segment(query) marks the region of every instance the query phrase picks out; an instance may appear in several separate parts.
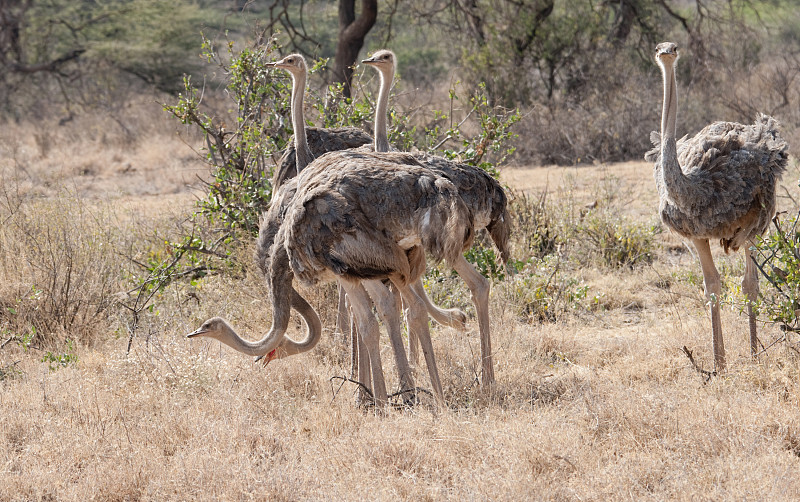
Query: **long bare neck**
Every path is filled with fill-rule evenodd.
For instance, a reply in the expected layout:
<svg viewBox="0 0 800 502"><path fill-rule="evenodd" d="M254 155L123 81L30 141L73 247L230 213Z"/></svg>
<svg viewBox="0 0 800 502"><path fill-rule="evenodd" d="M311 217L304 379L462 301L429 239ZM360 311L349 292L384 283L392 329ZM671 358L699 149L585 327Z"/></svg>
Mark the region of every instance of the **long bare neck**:
<svg viewBox="0 0 800 502"><path fill-rule="evenodd" d="M663 98L661 131L662 145L665 139L669 138L676 139L677 105L677 86L675 73L673 65L663 65L662 69L664 93Z"/></svg>
<svg viewBox="0 0 800 502"><path fill-rule="evenodd" d="M313 154L311 152L307 142L306 132L303 108L303 101L306 82L306 74L303 72L298 74L292 73L293 84L292 93L291 111L295 142L296 168L298 174L309 164L314 160Z"/></svg>
<svg viewBox="0 0 800 502"><path fill-rule="evenodd" d="M678 161L676 139L677 107L677 85L673 64L667 65L661 64L664 90L662 113L661 136L661 157L660 174L665 194L662 194L662 204L666 203L664 195L668 197L669 201L686 211L697 199L694 194L695 188L685 175Z"/></svg>
<svg viewBox="0 0 800 502"><path fill-rule="evenodd" d="M271 352L281 344L282 336L275 336L272 329L261 340L254 342L249 341L242 338L230 327L227 331L226 336L217 338L220 342L225 344L237 351L252 356L264 356Z"/></svg>
<svg viewBox="0 0 800 502"><path fill-rule="evenodd" d="M292 287L291 305L301 316L305 322L306 326L306 335L304 339L300 341L294 341L286 335L280 345L287 355L293 355L308 351L314 348L320 340L322 332L321 323L318 315L311 305Z"/></svg>
<svg viewBox="0 0 800 502"><path fill-rule="evenodd" d="M388 129L387 120L389 95L394 75L394 70L392 69L385 73L380 71L380 78L381 84L376 108L374 148L376 152L388 152L390 149L388 138Z"/></svg>
<svg viewBox="0 0 800 502"><path fill-rule="evenodd" d="M243 339L230 328L225 336L217 339L223 343L240 352L253 356L263 356L268 354L279 347L287 330L290 316L290 299L293 291L292 284L293 275L289 263L287 252L283 246L276 246L277 249L274 254L269 272L270 276L271 295L273 310L273 325L263 338L255 342L251 342ZM313 322L307 324L307 331L312 329L316 326ZM307 338L312 338L314 334L308 333Z"/></svg>

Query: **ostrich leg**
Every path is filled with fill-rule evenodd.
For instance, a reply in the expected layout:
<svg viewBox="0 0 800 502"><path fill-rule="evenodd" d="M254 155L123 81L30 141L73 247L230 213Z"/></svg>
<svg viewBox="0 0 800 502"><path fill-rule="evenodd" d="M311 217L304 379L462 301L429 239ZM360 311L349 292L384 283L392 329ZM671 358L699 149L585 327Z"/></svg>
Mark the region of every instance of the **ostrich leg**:
<svg viewBox="0 0 800 502"><path fill-rule="evenodd" d="M343 334L345 339L349 339L351 327L346 295L342 286L338 285L338 297L336 330Z"/></svg>
<svg viewBox="0 0 800 502"><path fill-rule="evenodd" d="M493 385L495 381L492 356L489 317L489 308L488 304L490 287L489 281L478 272L464 257L460 256L458 260L453 264L455 270L466 283L472 294L472 300L475 305L478 322L481 345L482 387L486 389Z"/></svg>
<svg viewBox="0 0 800 502"><path fill-rule="evenodd" d="M415 332L421 346L438 406L445 407L443 392L435 360L428 323L428 313L425 307L425 303L417 295L409 285L403 286L397 285L404 302L408 308L408 319L409 333Z"/></svg>
<svg viewBox="0 0 800 502"><path fill-rule="evenodd" d="M753 241L749 240L746 244L744 251L745 254L746 268L742 284L742 290L746 297L748 302L747 307L749 321L750 339L751 356L755 356L758 352L759 341L757 337L757 330L755 314L753 310L753 306L757 299L759 290L757 270L751 252L750 247L754 245Z"/></svg>
<svg viewBox="0 0 800 502"><path fill-rule="evenodd" d="M721 284L719 274L714 264L710 249L709 242L707 239L693 239L693 244L698 252L704 279L704 290L706 298L710 304L712 323L712 342L716 369L720 372L724 370L726 365L725 352L720 317L720 307L719 302L721 291Z"/></svg>
<svg viewBox="0 0 800 502"><path fill-rule="evenodd" d="M369 295L375 305L379 315L387 329L391 345L393 349L396 366L398 371L401 390L413 389L415 386L402 338L402 325L400 315L400 311L397 307L395 299L397 295L393 294L380 280L364 280L362 285Z"/></svg>
<svg viewBox="0 0 800 502"><path fill-rule="evenodd" d="M420 277L409 286L424 303L429 313L437 323L460 330L464 330L466 326L466 314L457 308L443 309L437 306L431 302L426 293Z"/></svg>
<svg viewBox="0 0 800 502"><path fill-rule="evenodd" d="M426 293L421 278L419 278L410 285L410 288L424 304L429 314L437 323L463 331L466 327L466 314L457 308L443 309L437 306L431 302ZM418 352L418 341L416 338L416 332L409 332L409 353L411 361L416 365L419 359Z"/></svg>
<svg viewBox="0 0 800 502"><path fill-rule="evenodd" d="M357 282L340 281L349 298L358 327L357 331L361 339L361 345L366 353L369 364L363 360L359 361L359 376L364 378L363 384L371 387L376 406L381 409L385 408L388 400L381 361L379 342L380 331L377 321L372 313L370 300L363 287ZM369 379L369 372L371 372L371 383Z"/></svg>

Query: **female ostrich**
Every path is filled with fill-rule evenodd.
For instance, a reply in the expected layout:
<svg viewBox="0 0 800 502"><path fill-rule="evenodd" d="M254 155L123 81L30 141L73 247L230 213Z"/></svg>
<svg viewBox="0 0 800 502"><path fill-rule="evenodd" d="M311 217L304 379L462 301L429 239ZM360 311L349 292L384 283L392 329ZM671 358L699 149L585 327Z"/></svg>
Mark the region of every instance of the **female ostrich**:
<svg viewBox="0 0 800 502"><path fill-rule="evenodd" d="M477 167L453 162L442 158L417 152L414 157L427 167L449 179L459 189L459 195L473 214L473 234L486 227L505 262L509 257L508 238L510 231L506 209L507 198L500 184L485 171ZM488 304L489 282L462 256L453 265L456 271L465 281L470 289L478 320L481 343L482 382L485 387L491 385L494 381L489 324ZM388 95L388 83L393 79L396 58L391 51L381 50L362 62L376 68L381 74L381 86L375 118L375 137L374 148L376 152L389 151L387 119ZM466 322L466 315L458 309L441 309L430 301L426 294L420 277L411 287L425 304L428 313L441 324L462 329ZM409 325L409 340L411 359L416 362L418 358L415 328ZM425 318L417 312L414 319Z"/></svg>
<svg viewBox="0 0 800 502"><path fill-rule="evenodd" d="M420 302L408 285L423 273L425 266L423 249L437 260L444 259L451 263L458 259L466 243L471 244L471 216L452 183L421 165L413 157L403 154L378 154L344 151L326 154L309 165L297 178L296 185L300 187L286 207L269 251L263 248L270 240L259 237L256 256L264 256L273 307L274 322L268 333L258 342L244 342L227 323L218 318L211 319L190 335L211 337L247 354L263 356L281 347L288 325L290 306L296 294L292 287L294 274L307 285L338 278L350 297L369 365L358 365L361 382L370 382L377 404L385 405L387 398L380 357L378 328L370 309L369 298L358 285L368 289L382 279L390 279L399 289L404 300L412 305ZM430 334L423 331L420 337L437 400L441 403L443 398L430 340ZM270 219L269 214L262 226L262 234ZM285 187L296 184L292 179Z"/></svg>
<svg viewBox="0 0 800 502"><path fill-rule="evenodd" d="M452 162L443 158L416 152L415 158L427 167L450 180L459 189L459 195L473 214L473 233L487 228L505 263L508 258L509 219L506 210L507 198L501 185L484 170L474 166ZM494 383L493 361L492 363L488 305L489 283L462 255L452 266L467 284L471 292L478 319L481 347L482 382L485 387ZM389 151L387 116L389 84L394 76L396 58L391 51L381 50L361 62L377 68L381 77L381 87L375 117L375 137L374 148L377 153ZM420 277L411 287L425 304L428 313L441 324L462 329L466 322L466 315L458 309L445 310L434 305L427 296ZM418 359L415 326L409 325L409 341L411 358L415 363ZM414 313L413 319L425 319L424 314Z"/></svg>
<svg viewBox="0 0 800 502"><path fill-rule="evenodd" d="M267 65L287 70L293 79L291 116L295 131L293 148L288 148L281 161L273 186L278 192L273 202L265 224L261 227L259 240L262 244L260 248L265 251L270 249L289 202L294 198L296 183L281 189L318 156L330 151L349 149L352 145L343 140L341 136L354 137L353 128L328 131L324 130L314 130L309 137L318 139L311 150L306 142L306 130L303 109L303 94L307 73L307 68L304 58L297 53ZM395 306L393 297L388 289L379 284L364 284L369 290L388 332L394 351L401 387L405 389L414 388L413 379L402 342L400 311ZM287 338L285 347L270 353L263 361L265 365L273 359L310 349L316 344L316 340L306 340L298 344ZM391 75L382 82L379 98L379 107L385 108L394 72L394 56L391 52L389 57L379 58L382 64L390 63ZM340 284L339 327L342 332L344 326L349 326L349 317L346 313L344 285ZM353 360L352 374L355 378L358 365L358 334L353 334ZM263 252L256 259L259 264L266 264L270 256ZM365 145L363 151L369 151L369 147ZM327 141L318 141L325 136Z"/></svg>
<svg viewBox="0 0 800 502"><path fill-rule="evenodd" d="M304 58L298 54L292 54L277 62L267 63L267 66L286 69L290 74L293 81L291 103L293 131L295 132L294 141L290 141L279 162L273 178L272 187L276 190L287 180L297 175L299 171L317 157L329 151L348 149L371 143L373 138L359 128L351 127L328 129L305 127L302 109L307 76L307 68ZM296 133L301 130L306 130L306 135L300 135Z"/></svg>
<svg viewBox="0 0 800 502"><path fill-rule="evenodd" d="M787 144L779 135L777 120L760 113L753 126L729 122L716 122L706 127L692 138L676 141L677 91L675 68L679 56L676 43L667 42L657 45L655 58L662 71L664 90L661 133L650 135L655 147L645 155L646 160L655 162L655 179L660 198L659 214L664 224L680 235L691 240L698 252L704 279L705 295L711 306L714 362L718 370L723 371L726 363L719 311L720 279L711 254L709 240L718 239L725 252L743 247L747 266L741 288L748 300L751 353L757 352L756 324L752 306L758 295L758 276L750 251L754 238L765 231L775 212L775 187L787 166Z"/></svg>

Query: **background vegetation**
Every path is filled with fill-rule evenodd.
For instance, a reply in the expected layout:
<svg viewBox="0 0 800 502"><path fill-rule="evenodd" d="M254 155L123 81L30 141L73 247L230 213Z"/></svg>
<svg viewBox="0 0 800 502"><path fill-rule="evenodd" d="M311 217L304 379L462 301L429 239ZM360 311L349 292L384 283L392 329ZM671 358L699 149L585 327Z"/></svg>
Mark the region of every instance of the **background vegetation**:
<svg viewBox="0 0 800 502"><path fill-rule="evenodd" d="M490 104L519 109L523 115L515 160L519 162L570 164L638 159L648 146L648 133L658 125L660 91L659 76L651 54L656 43L667 39L676 41L682 49L679 77L681 90L680 129L686 132L699 130L705 123L722 118L749 123L758 110L778 117L792 140L800 123L797 79L800 65L800 15L792 2L741 0L726 2L646 0L557 2L553 0L435 0L373 0L329 2L290 0L253 1L179 0L167 4L150 0L130 0L63 2L56 0L4 0L1 5L0 68L0 109L8 121L49 116L64 122L79 110L100 109L117 120L120 128L130 128L123 109L133 96L151 89L172 92L182 90L182 74L192 74L209 98L226 86L210 61L200 55L200 32L213 41L231 40L265 42L273 32L285 50L299 50L311 58L325 61L313 85L318 88L341 79L333 62L342 30L341 5L354 5L356 14L373 3L379 14L364 43L366 51L389 46L400 55L399 107L416 125L431 120L431 115L413 111L441 106L452 83L460 80L471 90L484 81Z"/></svg>

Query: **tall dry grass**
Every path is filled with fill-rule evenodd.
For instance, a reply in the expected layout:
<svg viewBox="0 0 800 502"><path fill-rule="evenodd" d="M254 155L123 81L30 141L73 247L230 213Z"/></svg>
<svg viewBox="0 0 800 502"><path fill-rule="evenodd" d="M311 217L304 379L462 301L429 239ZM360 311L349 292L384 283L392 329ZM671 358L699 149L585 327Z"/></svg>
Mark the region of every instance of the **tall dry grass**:
<svg viewBox="0 0 800 502"><path fill-rule="evenodd" d="M474 320L465 333L433 325L434 343L448 407L436 414L431 402L381 415L354 406L354 386L330 378L349 374L347 342L333 332L335 292L331 286L304 292L322 313L325 330L320 345L308 353L262 366L216 342L183 338L209 316L224 315L247 337L258 338L270 323L268 293L246 247L236 251L243 267L239 275L212 275L192 283L173 282L155 297L154 308L143 311L128 353L130 314L117 300L137 269L129 259L147 260L193 209L190 191L171 194L173 164L165 163L182 145L174 141L167 151L150 151L155 160L141 169L164 172L165 184L157 198L135 192L126 173L109 174L107 182L120 190L67 190L76 174L55 179L45 194L17 174L20 160L44 179L51 156L4 157L0 237L0 436L0 500L292 500L437 499L504 500L731 499L792 500L800 497L797 479L800 469L800 362L794 337L750 360L746 321L736 304L743 265L740 256L716 256L724 280L726 306L722 314L730 365L727 375L707 381L693 369L680 349L686 345L702 365L711 365L710 329L698 263L672 233L655 234L652 261L621 267L607 263L578 232L592 210L640 225L652 224L656 199L651 166L642 163L562 170L528 169L503 173L510 185L529 194L515 220L529 228L551 225L561 241L562 276L586 292L547 323L525 313L528 289L521 277L533 281L548 277L534 268L494 284L490 306L498 388L485 395L478 386L480 345ZM472 312L466 288L458 280L445 276L426 285L434 297ZM55 324L50 347L20 340L28 324L44 335L48 321ZM54 366L44 355L67 350L60 340L75 338L74 359ZM398 388L389 346L384 339L382 348L389 388ZM531 241L515 234L515 258L534 257ZM760 327L765 344L781 334L769 325ZM784 185L796 197L796 165ZM78 312L64 329L59 312ZM289 333L298 337L303 325L294 317ZM543 207L535 205L544 186L550 194ZM430 387L424 371L418 371L420 385ZM126 155L136 158L141 150L132 147Z"/></svg>

